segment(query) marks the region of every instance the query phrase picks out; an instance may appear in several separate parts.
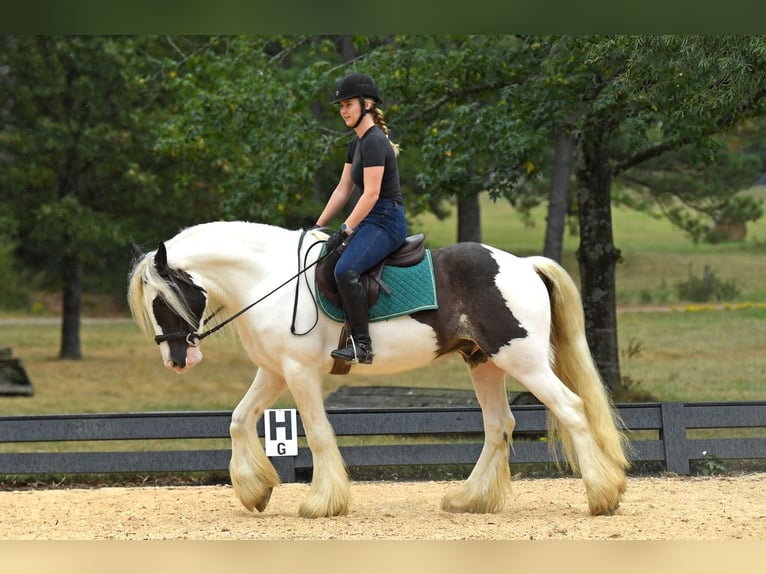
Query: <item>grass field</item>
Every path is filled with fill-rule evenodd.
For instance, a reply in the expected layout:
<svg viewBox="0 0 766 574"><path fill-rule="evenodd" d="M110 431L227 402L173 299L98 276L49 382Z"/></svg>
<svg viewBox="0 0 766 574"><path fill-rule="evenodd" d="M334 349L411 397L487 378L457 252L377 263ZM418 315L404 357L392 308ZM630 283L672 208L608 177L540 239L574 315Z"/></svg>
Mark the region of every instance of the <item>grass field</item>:
<svg viewBox="0 0 766 574"><path fill-rule="evenodd" d="M624 256L617 275L618 300L623 308L618 317L622 372L636 388L660 400L702 401L715 400L766 400L766 272L766 220L749 225L747 241L714 245L695 245L665 221L618 208L614 213L615 243ZM33 397L0 398L0 414L62 413L215 409L232 409L245 392L256 371L233 336L214 336L204 342L205 361L183 377L163 368L156 345L142 336L130 320L84 320L82 332L83 361L58 361L59 329L57 322L8 321L14 314L5 313L0 338L0 347L13 347L14 356L22 358L36 391ZM535 211L535 226L527 227L509 205L485 200L482 215L483 241L522 255L542 252L545 212ZM469 388L470 383L460 360L452 356L419 371L387 377L327 377L325 396L342 385L394 385L457 388ZM721 280L733 280L741 291L734 304L704 306L679 300L673 287L691 274L700 274L707 264ZM455 242L455 217L441 222L425 215L412 222L412 231L426 231L430 247L436 247ZM577 279L576 237L566 237L564 264ZM292 399L285 395L277 406L292 406ZM510 389L522 389L513 381L509 382ZM766 187L753 192L765 196Z"/></svg>

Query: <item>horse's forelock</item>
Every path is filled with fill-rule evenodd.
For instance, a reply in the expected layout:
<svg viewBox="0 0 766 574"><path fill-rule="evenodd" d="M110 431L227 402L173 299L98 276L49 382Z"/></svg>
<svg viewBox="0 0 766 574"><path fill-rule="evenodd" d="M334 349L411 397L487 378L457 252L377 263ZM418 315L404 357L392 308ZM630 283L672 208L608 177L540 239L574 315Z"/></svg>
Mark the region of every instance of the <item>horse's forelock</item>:
<svg viewBox="0 0 766 574"><path fill-rule="evenodd" d="M146 253L142 258L137 260L134 265L129 276L128 287L128 300L129 308L134 319L141 331L145 333L150 333L152 329L151 320L149 315L149 311L146 307L144 299L144 287L146 280L146 269L150 262L154 254Z"/></svg>
<svg viewBox="0 0 766 574"><path fill-rule="evenodd" d="M147 307L144 295L145 289L149 287L153 288L171 310L190 324L196 324L197 319L191 313L186 303L158 272L154 265L154 252L150 252L137 262L131 273L128 290L128 301L131 312L140 329L146 333L153 333L152 310Z"/></svg>

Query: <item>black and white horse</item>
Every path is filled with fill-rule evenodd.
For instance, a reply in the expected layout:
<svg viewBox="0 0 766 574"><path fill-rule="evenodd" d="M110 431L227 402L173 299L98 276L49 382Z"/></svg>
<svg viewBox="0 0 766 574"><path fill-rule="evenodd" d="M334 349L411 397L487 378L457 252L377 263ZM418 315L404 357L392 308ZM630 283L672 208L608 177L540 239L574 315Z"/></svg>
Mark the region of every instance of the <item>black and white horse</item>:
<svg viewBox="0 0 766 574"><path fill-rule="evenodd" d="M591 514L613 514L625 490L627 461L615 411L594 364L585 338L583 310L578 290L568 273L553 260L538 256L521 258L481 243L460 243L430 252L439 307L370 323L375 355L372 365L352 365L351 373L390 374L420 367L447 353L461 352L482 410L485 434L483 450L470 476L446 495L441 504L446 511L483 513L501 511L510 482L508 455L514 421L507 399L505 377L511 375L548 407L551 434L561 441L566 459L582 475ZM236 408L231 421L232 454L230 472L234 490L245 508L264 510L279 479L257 436L256 422L286 388L292 394L303 423L314 466L312 484L298 511L304 518L347 514L350 498L348 476L323 406L321 379L332 370L331 350L337 347L342 324L320 312L316 326L317 312L308 289L314 289L315 266L306 270L295 315L296 324L310 327L307 334L294 334L291 329L296 286L274 289L297 272L297 261L311 264L319 256L308 248L312 242L327 238L319 229L307 232L248 222L213 222L190 227L135 261L129 280L128 302L136 322L158 342L164 365L182 374L202 360L199 335L207 325L205 317L222 307L218 315L236 313L269 294L268 298L233 320L246 353L258 369L250 388Z"/></svg>

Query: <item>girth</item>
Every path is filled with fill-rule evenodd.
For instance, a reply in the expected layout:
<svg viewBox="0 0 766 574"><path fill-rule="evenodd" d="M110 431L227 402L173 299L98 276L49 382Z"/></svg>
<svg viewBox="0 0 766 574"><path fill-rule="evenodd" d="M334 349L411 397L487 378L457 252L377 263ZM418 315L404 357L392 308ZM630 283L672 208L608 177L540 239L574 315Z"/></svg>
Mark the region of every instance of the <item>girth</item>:
<svg viewBox="0 0 766 574"><path fill-rule="evenodd" d="M407 267L415 265L424 259L425 252L424 233L419 233L406 238L402 245L378 264L363 274L361 279L367 293L368 308L373 306L378 300L381 288L389 295L391 291L382 278L384 266ZM334 270L340 255L337 250L317 264L316 275L316 282L319 289L332 304L341 308L342 304L334 274Z"/></svg>

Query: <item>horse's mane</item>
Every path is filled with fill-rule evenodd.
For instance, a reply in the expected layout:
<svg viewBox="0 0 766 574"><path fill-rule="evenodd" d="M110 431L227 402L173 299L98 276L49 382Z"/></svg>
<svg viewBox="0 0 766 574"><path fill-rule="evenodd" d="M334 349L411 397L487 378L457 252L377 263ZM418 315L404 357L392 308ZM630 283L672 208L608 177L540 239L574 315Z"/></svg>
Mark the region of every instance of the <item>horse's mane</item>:
<svg viewBox="0 0 766 574"><path fill-rule="evenodd" d="M156 290L170 308L190 324L194 325L196 321L186 304L159 274L154 264L156 249L140 256L135 262L129 275L127 299L132 316L142 331L153 336L152 309L147 309L144 297L144 289L149 286ZM196 252L198 247L194 243L209 242L211 231L214 238L222 235L216 228L223 225L227 231L226 235L230 237L232 233L243 233L243 236L273 236L275 232L287 230L269 225L239 221L205 223L186 228L165 243L170 248L181 243L187 244L184 250L192 254ZM205 290L207 297L207 313L219 312L207 328L218 322L226 315L226 306L223 296L213 284L208 284L191 269L184 269L182 263L172 268L185 271L192 276L197 284ZM243 247L239 241L230 241L229 250ZM181 260L187 259L183 255Z"/></svg>

